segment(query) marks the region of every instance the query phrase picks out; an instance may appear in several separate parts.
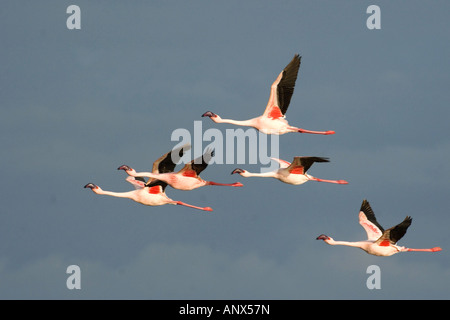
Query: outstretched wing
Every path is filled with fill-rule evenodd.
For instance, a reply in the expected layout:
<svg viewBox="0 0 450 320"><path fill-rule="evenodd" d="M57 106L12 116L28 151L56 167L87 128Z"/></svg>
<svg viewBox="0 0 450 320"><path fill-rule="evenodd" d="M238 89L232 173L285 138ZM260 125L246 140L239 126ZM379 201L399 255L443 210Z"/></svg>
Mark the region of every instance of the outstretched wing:
<svg viewBox="0 0 450 320"><path fill-rule="evenodd" d="M188 151L191 147L189 143L178 148L174 149L157 159L153 164L152 172L155 173L164 173L173 172L177 163L179 160L184 154L184 152Z"/></svg>
<svg viewBox="0 0 450 320"><path fill-rule="evenodd" d="M166 173L173 172L179 159L183 156L185 152L191 148L190 144L186 144L170 151L159 158L153 163L152 173ZM160 181L154 178L152 178L147 182L146 186L150 186L153 182Z"/></svg>
<svg viewBox="0 0 450 320"><path fill-rule="evenodd" d="M271 86L271 91L268 103L266 107L265 111L263 115L270 118L277 119L283 117L287 111L293 94L296 81L301 61L301 57L297 53L289 64L288 64L278 76Z"/></svg>
<svg viewBox="0 0 450 320"><path fill-rule="evenodd" d="M141 177L137 177L127 176L126 181L133 185L134 186L136 190L144 188L146 183L145 184L145 179Z"/></svg>
<svg viewBox="0 0 450 320"><path fill-rule="evenodd" d="M271 157L271 159L278 162L280 166L280 168L285 168L289 167L290 164L291 166L291 163L287 161L280 159Z"/></svg>
<svg viewBox="0 0 450 320"><path fill-rule="evenodd" d="M288 171L293 174L305 174L310 167L311 167L314 162L329 162L329 158L319 157L297 157L299 156L295 157L293 161L287 168Z"/></svg>
<svg viewBox="0 0 450 320"><path fill-rule="evenodd" d="M208 149L202 156L192 160L181 169L179 173L186 176L193 177L198 177L203 170L208 166L210 160L214 155L214 150Z"/></svg>
<svg viewBox="0 0 450 320"><path fill-rule="evenodd" d="M406 217L402 222L395 226L383 232L383 235L375 242L378 244L382 246L384 245L395 244L404 236L407 230L411 224L412 223L412 219L410 216L406 216Z"/></svg>
<svg viewBox="0 0 450 320"><path fill-rule="evenodd" d="M367 234L368 240L374 241L380 238L383 234L384 230L382 226L377 222L375 215L368 201L364 199L361 206L359 214L359 222L365 230Z"/></svg>
<svg viewBox="0 0 450 320"><path fill-rule="evenodd" d="M150 181L144 186L149 188L149 193L156 194L160 193L164 193L166 188L168 184L166 182L156 179L150 179L153 181Z"/></svg>

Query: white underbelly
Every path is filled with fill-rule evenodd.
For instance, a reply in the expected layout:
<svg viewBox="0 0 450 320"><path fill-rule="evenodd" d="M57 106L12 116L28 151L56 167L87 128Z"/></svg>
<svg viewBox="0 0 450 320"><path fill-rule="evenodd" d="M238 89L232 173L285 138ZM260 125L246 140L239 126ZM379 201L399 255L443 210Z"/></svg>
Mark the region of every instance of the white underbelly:
<svg viewBox="0 0 450 320"><path fill-rule="evenodd" d="M292 131L287 128L289 127L288 122L284 119L277 119L275 120L263 117L258 119L256 128L261 132L266 134L270 134L279 135Z"/></svg>
<svg viewBox="0 0 450 320"><path fill-rule="evenodd" d="M171 200L164 194L152 194L145 190L147 189L142 189L142 191L138 193L135 199L132 199L135 201L144 205L151 206L157 206L164 205L170 202Z"/></svg>
<svg viewBox="0 0 450 320"><path fill-rule="evenodd" d="M285 183L291 184L294 185L299 185L304 183L308 181L309 180L305 175L301 174L292 174L286 175L280 174L279 176L279 180Z"/></svg>
<svg viewBox="0 0 450 320"><path fill-rule="evenodd" d="M380 256L390 256L399 252L399 250L394 246L387 246L371 245L366 251L371 254L373 255Z"/></svg>

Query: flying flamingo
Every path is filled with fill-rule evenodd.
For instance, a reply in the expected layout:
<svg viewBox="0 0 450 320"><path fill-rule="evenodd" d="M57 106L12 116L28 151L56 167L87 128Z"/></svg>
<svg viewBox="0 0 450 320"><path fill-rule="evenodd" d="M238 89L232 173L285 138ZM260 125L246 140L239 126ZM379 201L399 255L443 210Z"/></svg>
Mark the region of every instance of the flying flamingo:
<svg viewBox="0 0 450 320"><path fill-rule="evenodd" d="M397 245L396 243L402 238L411 224L412 218L408 216L399 224L385 231L377 221L368 201L363 199L359 214L359 222L363 227L367 233L368 239L364 241L351 242L343 241L336 241L330 237L323 234L315 238L318 240L322 240L328 244L333 245L341 245L357 247L365 251L370 254L378 256L390 256L400 252L410 252L415 251L434 252L441 251L441 247L436 247L429 249L413 249Z"/></svg>
<svg viewBox="0 0 450 320"><path fill-rule="evenodd" d="M146 177L155 178L165 182L173 188L186 191L209 185L220 186L227 186L240 187L244 185L239 182L229 184L213 182L214 181L204 181L199 175L208 165L209 159L214 155L214 151L208 151L200 157L189 162L178 172L164 172L159 173L151 172L137 172L127 165L123 165L118 168L119 170L123 170L129 175L135 177ZM176 165L172 163L174 167Z"/></svg>
<svg viewBox="0 0 450 320"><path fill-rule="evenodd" d="M104 191L98 186L92 183L85 184L84 188L90 188L94 193L99 194L113 196L113 197L128 198L144 205L153 206L159 206L168 204L181 205L205 211L212 211L212 208L208 207L200 207L187 204L183 202L170 199L165 193L165 189L167 185L165 182L157 179L150 179L146 184L143 178L137 178L129 176L125 179L134 186L136 190L125 192L118 192ZM182 148L170 152L159 158L154 164L153 169L154 173L163 172L167 172L173 169L174 166L171 159L172 152L179 151L181 157L183 152Z"/></svg>
<svg viewBox="0 0 450 320"><path fill-rule="evenodd" d="M215 123L227 123L242 126L248 126L253 127L266 134L273 134L280 135L290 132L294 132L329 135L335 133L335 131L312 131L290 126L285 118L285 115L289 106L290 101L293 94L298 72L300 66L301 58L297 53L291 61L278 76L271 86L270 96L265 110L262 116L242 121L227 119L223 119L216 114L210 111L205 112L201 117L210 117Z"/></svg>
<svg viewBox="0 0 450 320"><path fill-rule="evenodd" d="M348 182L344 180L329 180L317 178L310 175L305 172L311 167L314 162L329 162L328 158L318 157L302 157L296 156L292 163L280 159L272 158L272 159L280 163L280 167L278 170L262 173L252 173L242 169L237 168L233 170L231 174L237 173L244 177L271 177L279 180L285 183L295 185L299 185L304 183L308 181L315 181L332 183L341 184L348 184Z"/></svg>

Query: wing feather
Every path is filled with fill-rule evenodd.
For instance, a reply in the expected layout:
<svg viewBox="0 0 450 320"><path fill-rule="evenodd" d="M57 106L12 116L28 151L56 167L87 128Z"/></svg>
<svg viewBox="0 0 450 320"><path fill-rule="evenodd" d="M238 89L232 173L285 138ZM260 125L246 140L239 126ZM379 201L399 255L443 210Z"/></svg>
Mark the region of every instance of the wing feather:
<svg viewBox="0 0 450 320"><path fill-rule="evenodd" d="M284 116L289 106L294 90L296 82L301 61L301 57L297 53L291 61L283 70L278 76L271 86L271 90L269 100L263 115L267 117L274 118L279 118Z"/></svg>
<svg viewBox="0 0 450 320"><path fill-rule="evenodd" d="M329 162L329 158L319 157L302 157L298 156L294 158L293 162L288 166L289 173L293 171L297 173L302 173L302 174L306 173L309 168L311 167L314 162ZM298 171L301 169L301 172Z"/></svg>
<svg viewBox="0 0 450 320"><path fill-rule="evenodd" d="M378 223L376 219L373 211L368 201L364 199L361 206L359 214L359 221L360 225L364 228L367 234L368 240L374 241L380 238L383 234L384 230L382 226Z"/></svg>

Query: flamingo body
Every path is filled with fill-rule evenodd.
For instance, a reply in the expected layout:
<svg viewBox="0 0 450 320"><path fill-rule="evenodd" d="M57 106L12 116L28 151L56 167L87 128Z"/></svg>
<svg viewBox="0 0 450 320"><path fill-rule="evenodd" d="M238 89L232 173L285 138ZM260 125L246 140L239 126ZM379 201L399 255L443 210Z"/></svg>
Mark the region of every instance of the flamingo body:
<svg viewBox="0 0 450 320"><path fill-rule="evenodd" d="M210 117L211 120L217 123L227 123L236 125L253 127L263 133L268 134L281 135L286 133L295 132L327 135L336 133L332 130L326 131L312 131L290 126L285 117L293 93L301 62L301 58L297 53L289 64L283 70L272 84L271 87L269 99L264 112L261 116L246 120L241 120L223 119L218 115L210 111L205 112L201 117Z"/></svg>
<svg viewBox="0 0 450 320"><path fill-rule="evenodd" d="M207 181L203 180L203 179L194 175L192 171L185 174L170 173L154 174L143 172L139 172L133 173L133 171L127 171L127 174L144 177L156 178L167 183L172 187L179 190L188 191L207 185Z"/></svg>
<svg viewBox="0 0 450 320"><path fill-rule="evenodd" d="M317 237L316 240L321 240L330 245L342 245L360 248L369 254L377 256L391 256L397 253L402 252L422 251L423 252L437 252L443 250L439 247L436 247L428 249L413 249L397 245L397 242L404 236L412 221L412 218L408 216L399 224L385 231L377 221L368 200L363 200L359 214L359 223L366 231L368 239L364 241L348 242L350 241L336 241L332 238L323 234Z"/></svg>
<svg viewBox="0 0 450 320"><path fill-rule="evenodd" d="M329 162L328 158L318 157L294 157L292 164L284 160L273 158L272 159L279 162L280 168L274 171L263 173L252 173L242 169L237 168L231 173L233 174L237 173L244 177L269 177L277 179L285 183L293 185L300 185L305 183L308 181L317 181L340 184L348 184L348 182L344 180L330 180L317 178L308 174L307 171L314 162Z"/></svg>

